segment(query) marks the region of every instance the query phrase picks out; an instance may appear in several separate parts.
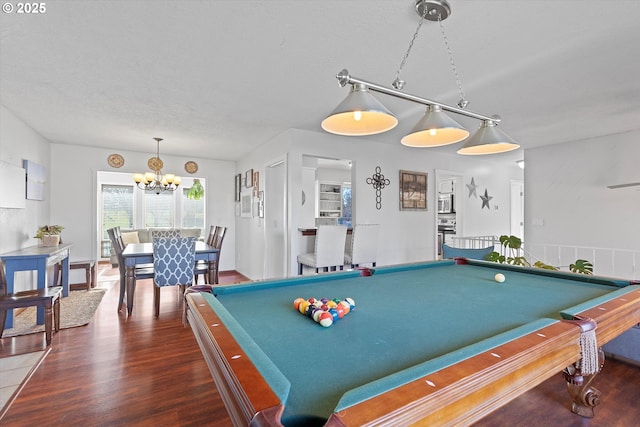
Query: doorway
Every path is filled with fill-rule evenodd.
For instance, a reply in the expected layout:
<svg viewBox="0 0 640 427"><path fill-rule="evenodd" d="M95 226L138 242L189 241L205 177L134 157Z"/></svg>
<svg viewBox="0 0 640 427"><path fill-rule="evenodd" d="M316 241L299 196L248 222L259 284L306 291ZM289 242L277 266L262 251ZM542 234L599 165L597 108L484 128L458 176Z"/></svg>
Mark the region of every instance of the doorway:
<svg viewBox="0 0 640 427"><path fill-rule="evenodd" d="M264 278L283 278L288 276L288 269L289 249L287 232L288 228L287 217L287 181L288 169L286 157L269 162L265 167L265 194L264 207L265 223Z"/></svg>
<svg viewBox="0 0 640 427"><path fill-rule="evenodd" d="M435 169L434 199L435 221L434 246L435 244L434 259L441 259L441 244L445 243L451 246L454 245L453 241L455 237L464 236L464 218L465 214L464 203L464 174L460 172ZM450 203L444 205L441 203L444 198Z"/></svg>
<svg viewBox="0 0 640 427"><path fill-rule="evenodd" d="M510 201L510 234L519 237L524 243L524 182L517 180L511 180Z"/></svg>

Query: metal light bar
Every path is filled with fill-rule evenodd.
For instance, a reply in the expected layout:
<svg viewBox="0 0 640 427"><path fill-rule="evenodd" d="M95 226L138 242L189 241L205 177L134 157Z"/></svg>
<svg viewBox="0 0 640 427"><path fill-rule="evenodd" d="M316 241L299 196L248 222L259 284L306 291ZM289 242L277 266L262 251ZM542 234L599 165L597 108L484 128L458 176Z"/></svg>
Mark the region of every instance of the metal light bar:
<svg viewBox="0 0 640 427"><path fill-rule="evenodd" d="M444 110L480 120L488 120L498 124L501 120L499 117L491 117L465 110L458 107L452 106L428 99L409 94L352 76L349 73L347 69L342 69L336 76L342 88L348 84L359 84L364 85L373 91L385 94L410 101L426 105L435 105L439 106Z"/></svg>

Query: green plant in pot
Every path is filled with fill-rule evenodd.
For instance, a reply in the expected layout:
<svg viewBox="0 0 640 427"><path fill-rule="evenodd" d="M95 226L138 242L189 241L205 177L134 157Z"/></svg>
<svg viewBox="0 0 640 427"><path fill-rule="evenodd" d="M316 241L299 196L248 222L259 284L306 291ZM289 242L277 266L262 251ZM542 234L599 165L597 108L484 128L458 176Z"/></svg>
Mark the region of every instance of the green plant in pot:
<svg viewBox="0 0 640 427"><path fill-rule="evenodd" d="M187 194L187 198L196 200L200 200L204 195L204 189L199 179L195 178L193 184L189 190Z"/></svg>
<svg viewBox="0 0 640 427"><path fill-rule="evenodd" d="M532 265L525 257L521 239L516 236L501 235L499 240L504 250L505 255L499 252L495 251L489 254L486 259L493 262L503 263L520 266L531 267ZM587 260L579 259L568 266L571 272L589 275L593 274L593 264ZM556 271L560 270L560 267L552 266L537 260L533 265L533 267Z"/></svg>
<svg viewBox="0 0 640 427"><path fill-rule="evenodd" d="M34 237L42 240L43 246L56 246L60 243L63 243L60 235L64 227L59 225L44 225L38 229Z"/></svg>

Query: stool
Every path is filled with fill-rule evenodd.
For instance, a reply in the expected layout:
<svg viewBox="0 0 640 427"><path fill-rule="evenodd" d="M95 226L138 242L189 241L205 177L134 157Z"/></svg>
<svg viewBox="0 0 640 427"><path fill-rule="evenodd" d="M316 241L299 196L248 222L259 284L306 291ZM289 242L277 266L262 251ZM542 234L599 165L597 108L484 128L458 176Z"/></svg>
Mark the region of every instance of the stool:
<svg viewBox="0 0 640 427"><path fill-rule="evenodd" d="M96 286L96 262L92 260L90 261L78 261L70 262L69 267L71 269L85 269L86 275L86 282L87 290L91 290L91 288Z"/></svg>

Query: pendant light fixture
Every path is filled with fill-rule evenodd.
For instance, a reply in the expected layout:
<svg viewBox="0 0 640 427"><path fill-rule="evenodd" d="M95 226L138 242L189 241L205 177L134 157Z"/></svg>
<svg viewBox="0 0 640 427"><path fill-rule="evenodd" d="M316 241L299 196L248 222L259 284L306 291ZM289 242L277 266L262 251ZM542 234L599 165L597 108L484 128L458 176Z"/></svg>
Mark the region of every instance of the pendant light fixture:
<svg viewBox="0 0 640 427"><path fill-rule="evenodd" d="M467 155L476 155L493 154L507 152L519 148L519 146L515 141L498 129L495 120L483 120L479 129L472 137L465 141L464 146L457 151L458 154Z"/></svg>
<svg viewBox="0 0 640 427"><path fill-rule="evenodd" d="M157 138L153 138L157 144L157 150L156 157L153 157L148 160L148 165L154 172L138 173L133 173L133 179L139 188L149 192L153 192L157 194L166 191L175 191L181 183L181 177L174 174L162 174L163 161L160 159L159 152L159 143L164 139L155 137Z"/></svg>
<svg viewBox="0 0 640 427"><path fill-rule="evenodd" d="M340 135L359 136L371 135L385 132L393 128L397 125L398 121L393 114L370 93L366 86L358 84L353 84L349 94L321 124L322 128L329 132Z"/></svg>
<svg viewBox="0 0 640 427"><path fill-rule="evenodd" d="M425 114L409 133L401 139L401 144L412 147L436 147L455 143L465 140L470 134L466 129L445 113L446 111L481 120L480 128L457 153L465 155L478 155L504 152L520 148L517 143L497 128L500 118L496 116L488 116L465 110L468 104L455 65L442 23L451 13L450 4L445 0L415 0L416 13L421 17L418 26L396 74L396 78L392 84L393 88L386 87L351 76L345 68L336 75L341 87L351 84L351 91L345 100L326 118L322 122L322 128L328 132L341 135L354 136L372 135L388 131L397 125L397 118L370 93L377 92L425 105L426 109ZM399 78L422 25L425 20L438 21L461 98L456 107L402 92L405 82Z"/></svg>
<svg viewBox="0 0 640 427"><path fill-rule="evenodd" d="M469 136L469 132L453 119L444 113L440 105L428 105L427 111L423 117L406 136L400 140L403 145L414 147L436 147L455 143L464 140Z"/></svg>

